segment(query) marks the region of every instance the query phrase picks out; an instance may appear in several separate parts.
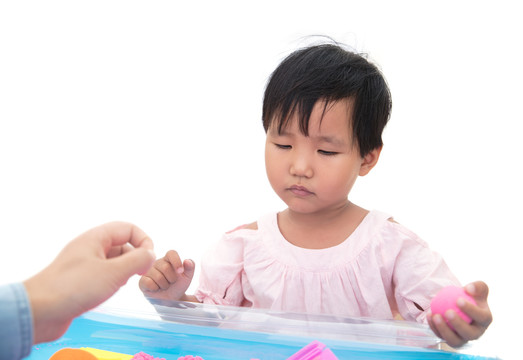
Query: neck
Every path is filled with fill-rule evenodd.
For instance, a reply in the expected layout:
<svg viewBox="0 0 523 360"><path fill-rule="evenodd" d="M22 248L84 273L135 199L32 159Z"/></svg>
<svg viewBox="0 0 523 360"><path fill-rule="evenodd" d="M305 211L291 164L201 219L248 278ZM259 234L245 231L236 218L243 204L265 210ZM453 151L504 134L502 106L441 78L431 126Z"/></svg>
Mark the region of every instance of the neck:
<svg viewBox="0 0 523 360"><path fill-rule="evenodd" d="M290 223L301 228L307 228L320 229L325 226L329 226L343 219L351 213L354 209L359 208L348 200L336 207L312 213L302 213L291 210L293 209L288 208L282 212L282 216Z"/></svg>
<svg viewBox="0 0 523 360"><path fill-rule="evenodd" d="M285 239L291 243L297 246L306 248L317 249L325 248L337 245L344 241L353 232L363 219L367 215L368 211L357 206L348 201L340 206L329 210L316 213L305 214L296 212L289 208L278 214L278 224L281 232Z"/></svg>

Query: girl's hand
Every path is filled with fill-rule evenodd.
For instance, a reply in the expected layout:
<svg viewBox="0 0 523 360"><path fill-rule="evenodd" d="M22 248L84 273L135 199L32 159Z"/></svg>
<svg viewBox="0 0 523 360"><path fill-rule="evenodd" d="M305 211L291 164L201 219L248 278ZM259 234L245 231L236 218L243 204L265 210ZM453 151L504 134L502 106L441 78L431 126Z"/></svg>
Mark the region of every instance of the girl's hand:
<svg viewBox="0 0 523 360"><path fill-rule="evenodd" d="M163 258L156 260L153 265L146 274L142 276L139 282L139 286L145 296L156 299L186 301L196 301L195 297L188 297L185 293L190 285L194 274L195 266L193 260L185 260L182 262L177 252L173 250L169 250Z"/></svg>
<svg viewBox="0 0 523 360"><path fill-rule="evenodd" d="M449 326L441 315L435 314L431 314L427 317L429 325L435 334L447 342L447 344L453 347L459 347L471 340L478 339L486 330L492 321L492 314L487 303L487 299L489 290L487 285L481 281L477 281L464 287L465 291L475 299L477 306L463 299L459 299L457 304L461 311L469 316L473 320L470 324L465 321L453 310L449 310L445 313L445 317L452 326L454 330Z"/></svg>

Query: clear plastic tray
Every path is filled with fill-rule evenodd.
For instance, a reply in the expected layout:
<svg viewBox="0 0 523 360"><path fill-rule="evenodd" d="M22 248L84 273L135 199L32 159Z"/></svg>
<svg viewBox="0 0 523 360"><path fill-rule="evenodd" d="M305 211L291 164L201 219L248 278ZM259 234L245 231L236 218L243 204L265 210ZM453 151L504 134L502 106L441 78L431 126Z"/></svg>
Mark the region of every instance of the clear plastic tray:
<svg viewBox="0 0 523 360"><path fill-rule="evenodd" d="M441 343L427 326L403 321L377 321L368 319L266 311L254 309L208 305L183 302L170 302L151 300L154 306L148 311L137 311L114 308L100 307L83 315L74 321L66 334L55 342L34 346L29 359L47 359L55 352L66 347L78 348L88 347L132 355L142 352L168 360L175 360L184 355L199 355L205 360L248 360L252 359L269 360L284 360L314 340L322 341L340 359L487 359L482 357L438 350Z"/></svg>
<svg viewBox="0 0 523 360"><path fill-rule="evenodd" d="M389 344L414 347L429 348L439 348L441 342L426 325L402 321L380 321L362 318L344 317L299 313L279 312L256 309L226 306L209 305L192 303L156 300L149 300L155 307L160 317L165 321L245 331L308 337L320 337L324 339L332 339L380 344Z"/></svg>

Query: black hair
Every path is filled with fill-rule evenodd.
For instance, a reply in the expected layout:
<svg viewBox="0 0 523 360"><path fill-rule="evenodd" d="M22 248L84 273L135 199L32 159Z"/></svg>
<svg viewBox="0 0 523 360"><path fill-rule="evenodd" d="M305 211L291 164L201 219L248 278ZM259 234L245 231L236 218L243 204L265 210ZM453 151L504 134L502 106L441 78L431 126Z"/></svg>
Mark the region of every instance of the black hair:
<svg viewBox="0 0 523 360"><path fill-rule="evenodd" d="M329 43L311 46L295 51L283 60L270 77L264 93L262 116L263 125L266 132L274 121L279 133L285 128L293 115L297 113L300 131L307 137L310 117L314 105L320 100L324 100L324 114L329 104L344 99L353 99L353 119L349 119L349 124L352 129L353 139L357 140L361 157L367 155L371 151L382 146L382 132L389 119L392 105L390 90L380 70L362 55L346 50L339 45Z"/></svg>

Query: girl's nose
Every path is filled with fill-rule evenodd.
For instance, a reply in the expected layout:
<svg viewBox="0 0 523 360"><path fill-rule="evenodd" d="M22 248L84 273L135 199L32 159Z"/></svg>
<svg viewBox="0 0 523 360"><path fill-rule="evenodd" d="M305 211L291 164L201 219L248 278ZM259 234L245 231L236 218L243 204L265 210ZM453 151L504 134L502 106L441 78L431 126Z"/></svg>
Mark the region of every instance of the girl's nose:
<svg viewBox="0 0 523 360"><path fill-rule="evenodd" d="M307 157L301 156L296 156L293 160L290 167L290 174L294 176L301 177L309 178L313 176L314 173L313 168L311 163Z"/></svg>

